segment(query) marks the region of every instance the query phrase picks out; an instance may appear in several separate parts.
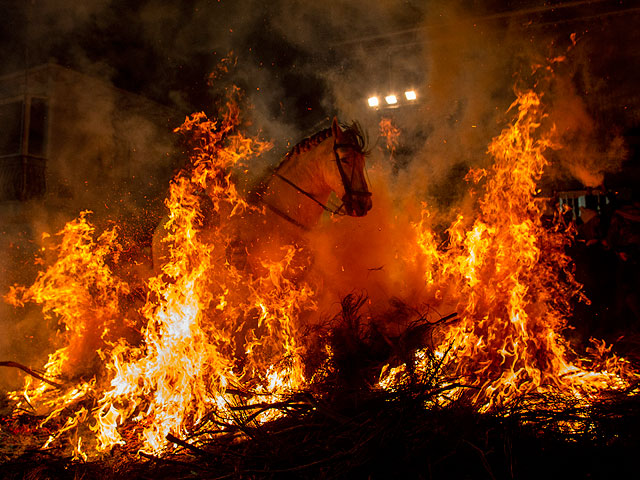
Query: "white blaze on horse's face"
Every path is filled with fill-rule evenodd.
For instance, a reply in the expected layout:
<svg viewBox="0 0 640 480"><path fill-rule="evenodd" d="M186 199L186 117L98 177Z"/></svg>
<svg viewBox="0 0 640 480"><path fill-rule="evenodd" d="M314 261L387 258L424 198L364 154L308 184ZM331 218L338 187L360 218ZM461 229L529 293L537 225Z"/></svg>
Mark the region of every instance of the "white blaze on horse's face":
<svg viewBox="0 0 640 480"><path fill-rule="evenodd" d="M329 181L331 188L340 196L347 214L351 216L364 216L372 207L371 193L368 188L365 172L365 154L362 149L352 137L341 130L336 118L333 118L332 131L334 139L334 155L335 159L334 168L335 173Z"/></svg>

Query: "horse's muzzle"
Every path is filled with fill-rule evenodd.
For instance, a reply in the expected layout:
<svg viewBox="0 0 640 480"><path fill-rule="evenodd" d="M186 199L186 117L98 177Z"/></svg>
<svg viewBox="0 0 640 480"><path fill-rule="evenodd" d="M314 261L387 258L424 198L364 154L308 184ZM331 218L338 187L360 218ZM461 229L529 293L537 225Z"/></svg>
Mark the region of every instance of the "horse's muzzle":
<svg viewBox="0 0 640 480"><path fill-rule="evenodd" d="M344 196L342 200L346 213L350 216L358 217L365 216L372 207L372 200L370 192L354 192Z"/></svg>

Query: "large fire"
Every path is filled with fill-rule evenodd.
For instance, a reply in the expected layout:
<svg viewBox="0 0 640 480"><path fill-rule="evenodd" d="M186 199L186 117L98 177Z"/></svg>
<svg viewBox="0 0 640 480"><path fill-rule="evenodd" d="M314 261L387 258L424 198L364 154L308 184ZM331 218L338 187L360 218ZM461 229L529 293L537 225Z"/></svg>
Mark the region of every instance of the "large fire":
<svg viewBox="0 0 640 480"><path fill-rule="evenodd" d="M270 403L312 385L315 373L304 362L304 320L317 309L317 285L301 275L296 246L286 245L261 263L261 270L244 270L233 260L234 242L247 212L261 213L237 194L231 168L271 146L238 133L239 111L231 101L221 119L214 122L202 114L191 115L179 130L194 143L190 169L176 176L166 203L170 213L165 228L168 255L160 273L145 281L145 304L137 307L129 295L133 287L121 275L119 236L115 228L97 236L85 213L57 234L56 259L29 288L15 286L6 298L17 305L32 302L40 304L45 315L62 324L61 345L45 366L45 376L65 385L61 387L28 379L23 391L13 393L17 411L33 407L45 415L41 425L60 425L47 443L70 440L78 458L119 445L157 454L170 446L168 438L182 438L196 427L214 432L236 421L246 405ZM526 91L512 104L513 122L489 146L492 168L469 172L468 180L478 185L476 215L458 217L447 231L448 242L440 243L430 226L430 214L426 205L397 261L420 266L427 295L454 306L460 320L443 327L432 350L416 349L414 363L382 367L378 388L396 389L424 370L434 355L443 363L442 372L462 386L452 393L472 390L478 409L491 410L527 393L556 391L587 400L604 390L624 388L635 374L624 360L606 353L606 345L595 343L599 361L577 358L562 335L573 297L581 295L564 249L571 237L564 229L544 227L535 187L547 163L544 150L553 146L553 128L542 128L545 118L540 96ZM247 420L264 423L274 418L273 410L265 409Z"/></svg>
<svg viewBox="0 0 640 480"><path fill-rule="evenodd" d="M419 247L415 259L425 263L425 282L435 291L435 295L454 303L461 320L444 331L435 356L449 355L447 365L453 378L473 388L475 399L483 410L503 405L525 394L556 391L582 398L607 388L621 388L627 385L623 374L634 375L625 360L611 355L604 364L576 357L562 334L575 296L587 302L572 274L570 259L564 251L572 237L558 225L554 229L542 224L543 205L536 199L537 185L548 162L543 152L554 147L554 132L552 126L544 132L544 109L539 95L529 91L520 94L509 110L515 111L513 123L492 141L487 151L494 162L489 170L470 170L467 179L475 183L484 182L476 217L468 219L461 214L448 230L449 246L438 250L435 237L430 229L428 208L422 211L422 220L415 225ZM380 384L391 388L406 377L406 365L385 371ZM430 359L422 352L417 352L415 368L420 371ZM596 351L604 345L594 341Z"/></svg>
<svg viewBox="0 0 640 480"><path fill-rule="evenodd" d="M237 193L228 170L238 162L270 146L233 132L239 121L236 104L232 102L220 124L200 114L192 115L179 130L194 142L191 170L176 177L166 203L171 213L165 227L169 254L161 274L147 280L146 303L132 316L137 318L138 338L127 338L120 330L137 321L127 319L129 286L118 277L117 234L112 229L93 241L93 230L84 214L62 231L57 261L28 288L15 288L7 297L16 304L29 301L42 304L45 314L54 315L64 326L65 345L53 354L44 369L47 377L67 379L70 386L66 392L28 384L22 394L24 401L54 409L43 423L57 417L67 405L82 397L95 399L88 428L94 431L95 443L75 437L76 454L82 455L82 446L89 443L99 451L124 443L123 429L131 443L153 453L163 450L169 433L179 437L191 426L202 423L205 416L213 424L227 421L235 415L228 407L244 403L261 402L305 385L296 333L298 313L314 308L312 291L304 282L291 283L293 246L283 246L279 262L263 261L261 276L237 269L225 256L233 239L233 221L250 207ZM225 220L201 232L203 191L212 203L214 212ZM88 417L85 407L68 417L68 423L59 434ZM263 414L256 421L265 421L269 414Z"/></svg>

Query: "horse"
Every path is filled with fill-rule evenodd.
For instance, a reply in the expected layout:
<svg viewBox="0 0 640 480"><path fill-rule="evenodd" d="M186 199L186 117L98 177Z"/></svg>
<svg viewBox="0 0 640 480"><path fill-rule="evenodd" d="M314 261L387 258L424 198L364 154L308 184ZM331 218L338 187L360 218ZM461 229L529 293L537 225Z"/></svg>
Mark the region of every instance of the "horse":
<svg viewBox="0 0 640 480"><path fill-rule="evenodd" d="M240 219L245 227L234 243L230 257L243 257L236 263L243 268L251 265L251 261L246 262L249 252L254 252L253 257L260 259L262 254L273 245L296 244L302 236L313 229L318 223L325 210L334 214L358 217L366 215L372 207L372 200L365 172L365 161L368 154L365 137L357 122L348 125L342 124L334 117L331 126L301 141L290 150L275 169L250 190L247 199L249 203L261 208L262 214L256 215L252 211ZM162 260L162 241L165 233L163 221L154 234L152 247L153 267L157 273ZM335 209L328 208L327 203L332 191L341 199L341 205Z"/></svg>
<svg viewBox="0 0 640 480"><path fill-rule="evenodd" d="M324 210L334 213L358 217L366 215L372 206L371 193L368 188L365 172L365 139L357 123L346 126L344 131L335 117L331 126L303 140L291 149L269 177L260 183L258 188L253 190L250 195L251 202L262 204L267 208L267 218L271 212L288 223L302 230L309 231L316 225ZM332 191L336 193L343 203L336 210L332 210L325 205Z"/></svg>

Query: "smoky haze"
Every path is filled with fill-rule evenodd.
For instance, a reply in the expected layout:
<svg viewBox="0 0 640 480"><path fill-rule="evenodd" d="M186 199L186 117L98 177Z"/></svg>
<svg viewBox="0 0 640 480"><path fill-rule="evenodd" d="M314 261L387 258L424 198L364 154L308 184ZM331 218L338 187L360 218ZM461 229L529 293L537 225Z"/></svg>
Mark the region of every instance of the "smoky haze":
<svg viewBox="0 0 640 480"><path fill-rule="evenodd" d="M381 310L392 296L409 301L420 297L418 266L414 272L397 263L397 249L411 233L410 222L418 219L422 200L437 208L434 225L446 226L458 210L473 208L464 178L470 167L487 167L486 150L490 140L504 128L505 112L515 97L514 88L533 88L547 72L543 101L549 106L549 120L556 125L560 147L553 151L555 166L548 172L549 182L572 181L581 186L599 186L607 172L618 171L629 154L621 133L633 120L620 116L618 127L596 108L638 82L637 54L630 53L639 36L629 25L636 14L600 17L595 27L586 9L590 3L612 12L616 2L576 2L580 11L562 9L552 19L537 11L546 5L541 1L498 2L393 0L312 2L289 0L264 1L252 0L221 1L97 0L85 3L55 0L29 0L6 6L6 26L0 35L5 56L1 66L4 74L50 61L98 78L118 88L140 94L185 115L200 110L213 114L229 86L238 85L246 92L245 116L248 129L275 144L273 151L249 163L256 176L302 138L328 126L333 114L345 121L359 120L369 133L371 152L369 167L375 208L363 219L323 220L314 242L318 274L334 280L325 284L324 300L329 307L352 290L366 291ZM418 104L415 108L373 111L366 106L366 97L409 84L418 91ZM401 151L391 158L379 134L380 117L390 117L401 128ZM118 111L117 121L144 143L158 143L156 132L140 127L140 119ZM8 340L0 345L0 357L30 363L30 352ZM40 316L30 313L21 323L12 325L7 338L15 338L37 329ZM33 222L31 235L35 237L51 226ZM88 192L73 209L80 211L93 201ZM614 52L601 53L603 37ZM636 63L626 69L620 65L629 57ZM229 69L219 69L222 60L229 58ZM527 14L496 15L507 10ZM89 117L99 119L99 111Z"/></svg>
<svg viewBox="0 0 640 480"><path fill-rule="evenodd" d="M376 85L411 82L420 87L423 114L407 119L407 124L428 123L430 129L442 128L448 121L451 130L463 131L446 148L459 150L449 157L478 156L469 150L470 144L484 144L486 135L464 130L468 124L496 132L495 120L509 102L516 76L546 55L557 55L575 32L582 50L570 59L573 71L566 74L573 84L579 75L576 96L587 92L591 97L621 81L610 71L602 77L606 64L597 50L599 40L612 29L625 32L614 15L599 32L589 24L590 4L600 5L605 12L616 11L610 2L572 2L576 8L559 8L552 18L539 11L553 7L542 2L527 0L500 2L386 0L377 2L332 1L318 4L294 0L258 1L150 0L131 3L124 0L96 0L84 5L57 0L32 0L8 8L8 28L3 34L4 44L13 46L1 68L6 71L51 60L113 82L118 87L141 94L186 113L198 110L211 111L230 83L245 89L254 127L276 143L275 156L283 152L290 144L326 125L327 118L338 112L347 119L358 119L376 132L375 118L365 119L364 99ZM622 61L638 34L628 31L606 39ZM226 74L209 83L208 75L232 51L236 65ZM445 174L452 161L440 160L433 166L436 174ZM421 133L433 144L436 135ZM600 79L589 71L599 69ZM569 21L586 16L587 20Z"/></svg>

